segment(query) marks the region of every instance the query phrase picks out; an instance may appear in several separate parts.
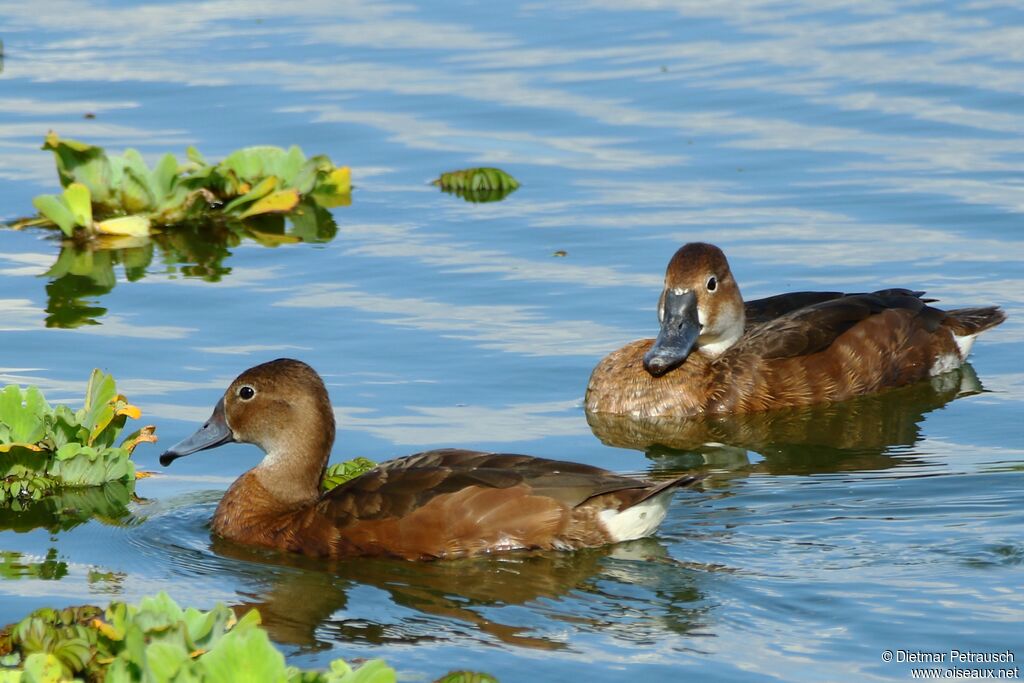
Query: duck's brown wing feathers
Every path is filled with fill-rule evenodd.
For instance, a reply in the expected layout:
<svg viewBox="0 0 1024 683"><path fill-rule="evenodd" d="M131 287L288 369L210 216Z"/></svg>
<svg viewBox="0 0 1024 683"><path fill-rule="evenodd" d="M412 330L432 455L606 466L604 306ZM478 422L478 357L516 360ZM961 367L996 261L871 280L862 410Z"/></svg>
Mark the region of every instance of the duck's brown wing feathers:
<svg viewBox="0 0 1024 683"><path fill-rule="evenodd" d="M908 290L892 289L866 294L851 294L804 307L754 327L734 348L736 353L755 353L763 359L787 358L812 354L828 348L836 338L863 320L887 310L899 309L915 319L915 323L932 332L948 317L943 311L931 307L920 297L921 293Z"/></svg>
<svg viewBox="0 0 1024 683"><path fill-rule="evenodd" d="M595 496L618 491L651 489L654 485L650 481L624 476L593 466L521 455L490 453L457 449L445 449L424 452L383 463L375 469L337 487L325 495L318 506L324 514L337 522L403 517L437 497L471 488L486 489L509 489L513 487L526 487L531 495L545 497L572 508Z"/></svg>
<svg viewBox="0 0 1024 683"><path fill-rule="evenodd" d="M305 552L332 556L385 555L410 559L451 558L498 550L527 549L563 549L602 545L613 540L598 519L599 511L610 508L623 509L669 487L689 485L699 478L685 477L660 484L626 477L586 465L522 456L450 449L426 452L391 461L334 489L319 502L307 524L311 530Z"/></svg>

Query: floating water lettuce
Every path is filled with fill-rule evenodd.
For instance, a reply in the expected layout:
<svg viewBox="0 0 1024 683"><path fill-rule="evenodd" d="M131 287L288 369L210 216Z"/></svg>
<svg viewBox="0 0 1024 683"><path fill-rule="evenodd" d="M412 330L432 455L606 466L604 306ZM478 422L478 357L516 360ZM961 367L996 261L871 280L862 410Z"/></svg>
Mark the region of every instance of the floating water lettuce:
<svg viewBox="0 0 1024 683"><path fill-rule="evenodd" d="M443 173L431 183L445 191L472 202L482 202L499 201L518 188L519 184L511 175L497 168L481 167Z"/></svg>
<svg viewBox="0 0 1024 683"><path fill-rule="evenodd" d="M90 374L83 407L75 412L63 404L52 409L36 386L23 389L13 384L0 389L0 509L22 510L30 503L63 488L99 486L113 482L133 483L136 470L129 456L138 443L155 441L154 427L147 426L124 438L118 446L114 445L128 418L138 419L142 413L117 392L113 377L97 369Z"/></svg>
<svg viewBox="0 0 1024 683"><path fill-rule="evenodd" d="M283 655L271 644L266 632L260 628L259 611L251 610L238 620L231 609L220 603L207 613L191 607L183 609L163 592L143 599L136 605L114 602L105 610L92 606L37 610L21 621L0 631L0 681L58 681L72 678L113 683L140 681L212 682L250 681L320 683L395 683L395 671L379 660L372 660L353 670L344 660L334 660L327 672L305 671L286 665Z"/></svg>
<svg viewBox="0 0 1024 683"><path fill-rule="evenodd" d="M364 457L358 457L354 459L329 466L326 470L323 478L321 486L324 491L329 491L339 485L373 469L376 465L376 463Z"/></svg>
<svg viewBox="0 0 1024 683"><path fill-rule="evenodd" d="M314 209L337 206L349 203L351 186L349 167L335 167L328 157L321 155L307 158L296 145L287 150L268 146L251 147L236 151L213 166L193 147L186 149L187 161L180 164L173 154L165 154L151 170L138 151L129 148L120 156L108 154L103 148L75 140L63 139L51 131L45 138L43 149L53 151L63 194L38 196L32 201L41 216L16 223L15 228L32 225L57 226L67 237L90 238L100 235L139 237L150 234L155 226L165 226L220 217L239 221L268 214L285 215L306 223L323 215Z"/></svg>
<svg viewBox="0 0 1024 683"><path fill-rule="evenodd" d="M113 601L106 609L89 605L56 610L47 608L37 610L21 621L0 630L0 683L56 682L70 679L121 683L173 681L177 683L229 683L240 681L295 683L397 683L396 672L382 660L369 660L355 669L342 659L333 660L326 671L304 670L286 664L284 657L273 645L260 625L260 612L252 609L239 619L229 607L219 603L207 613L191 607L183 609L164 592L143 599L136 605ZM457 671L438 679L437 683L497 683L496 678L475 672Z"/></svg>

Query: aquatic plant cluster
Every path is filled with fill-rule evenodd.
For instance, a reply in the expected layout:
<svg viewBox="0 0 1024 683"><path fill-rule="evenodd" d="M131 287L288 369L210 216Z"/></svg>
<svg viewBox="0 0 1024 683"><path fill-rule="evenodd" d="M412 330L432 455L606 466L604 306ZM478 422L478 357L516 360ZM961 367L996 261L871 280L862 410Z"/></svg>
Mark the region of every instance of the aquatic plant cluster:
<svg viewBox="0 0 1024 683"><path fill-rule="evenodd" d="M61 488L93 487L115 482L131 483L135 479L135 467L129 456L139 442L155 441L154 426L142 427L115 444L128 418L138 419L142 414L118 392L113 377L97 369L89 376L83 408L73 412L67 405L50 406L38 388L9 385L0 390L0 507L18 511Z"/></svg>
<svg viewBox="0 0 1024 683"><path fill-rule="evenodd" d="M349 203L351 188L350 168L336 166L323 154L308 158L296 145L287 150L269 146L248 147L234 152L217 164L210 164L193 146L186 149L187 162L181 164L173 154L165 154L151 170L138 151L129 148L120 156L107 153L103 148L74 140L62 139L52 130L46 137L43 149L53 151L63 192L58 195L42 194L32 200L41 216L16 223L15 228L32 225L57 226L68 238L87 239L100 235L147 236L154 227L221 218L241 220L266 214L284 214L298 218L318 215L317 209Z"/></svg>
<svg viewBox="0 0 1024 683"><path fill-rule="evenodd" d="M121 155L49 132L42 147L54 154L62 193L37 195L32 201L39 215L18 221L12 227L56 228L66 237L58 260L47 274L60 280L88 278L99 292L114 287L113 263L122 261L128 281L140 278L153 257L153 243L172 249L181 240L189 261L209 247L191 245L189 234L205 244L236 244L245 234L268 246L300 241L315 242L332 239L337 228L328 208L350 203L351 181L349 167L337 167L323 154L307 158L299 148L251 147L236 151L214 165L189 146L184 163L167 153L151 169L137 150L127 149ZM19 622L0 630L0 683L23 681L228 681L241 680L349 683L392 683L396 672L376 659L354 669L338 658L323 673L286 666L283 655L273 647L255 609L240 617L221 603L208 612L181 608L163 592L133 605L113 601L106 609L90 606L38 610ZM90 375L82 408L51 407L37 387L6 386L0 392L0 521L5 528L26 530L43 526L55 532L97 517L114 524L126 515L137 475L130 456L137 443L156 440L153 426L144 426L117 442L128 418L139 419L142 413L119 393L111 376L97 369ZM433 184L472 203L501 200L520 185L499 168L476 168L442 174ZM57 290L49 293L58 300L46 325L66 327L95 323L96 308L63 302ZM321 486L325 492L375 467L373 460L358 458L327 467ZM454 671L438 680L444 683L492 683L491 675ZM219 280L220 267L202 276Z"/></svg>
<svg viewBox="0 0 1024 683"><path fill-rule="evenodd" d="M21 621L0 631L0 683L57 682L71 679L115 683L135 681L217 682L246 681L287 681L291 683L395 683L396 673L381 660L371 660L354 669L341 659L332 660L326 672L306 671L286 665L284 657L270 642L267 632L260 628L260 614L252 609L238 619L232 610L219 602L210 612L181 607L164 592L142 599L136 606L114 601L104 610L90 605L57 610L45 608L36 611Z"/></svg>

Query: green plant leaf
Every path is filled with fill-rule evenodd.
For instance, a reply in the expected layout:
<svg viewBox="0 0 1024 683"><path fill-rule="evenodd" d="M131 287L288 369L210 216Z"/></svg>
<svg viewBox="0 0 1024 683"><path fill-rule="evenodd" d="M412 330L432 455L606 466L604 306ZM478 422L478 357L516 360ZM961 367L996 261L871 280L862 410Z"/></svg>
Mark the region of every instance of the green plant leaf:
<svg viewBox="0 0 1024 683"><path fill-rule="evenodd" d="M154 190L158 198L162 198L170 194L176 181L178 174L178 164L174 155L167 153L160 160L152 173Z"/></svg>
<svg viewBox="0 0 1024 683"><path fill-rule="evenodd" d="M499 683L495 677L485 673L468 671L453 671L437 679L434 683Z"/></svg>
<svg viewBox="0 0 1024 683"><path fill-rule="evenodd" d="M325 471L321 484L324 491L328 491L375 468L378 464L367 458L363 457L358 457L347 461L330 465Z"/></svg>
<svg viewBox="0 0 1024 683"><path fill-rule="evenodd" d="M27 657L24 666L24 683L60 683L65 680L64 668L59 659L50 653L35 653Z"/></svg>
<svg viewBox="0 0 1024 683"><path fill-rule="evenodd" d="M245 205L258 200L268 195L276 189L279 180L275 176L271 176L264 179L246 193L238 197L224 206L223 211L227 214L234 212L239 208Z"/></svg>
<svg viewBox="0 0 1024 683"><path fill-rule="evenodd" d="M188 651L183 644L166 641L157 641L149 644L145 649L145 659L147 679L160 682L173 680L180 670L191 662Z"/></svg>
<svg viewBox="0 0 1024 683"><path fill-rule="evenodd" d="M499 169L490 167L481 167L443 173L436 179L432 183L446 192L451 193L473 202L497 201L505 197L519 187L519 183L509 174Z"/></svg>
<svg viewBox="0 0 1024 683"><path fill-rule="evenodd" d="M67 186L63 194L65 203L71 211L75 218L77 224L87 229L91 228L93 219L92 212L91 194L87 186L78 182L74 182Z"/></svg>
<svg viewBox="0 0 1024 683"><path fill-rule="evenodd" d="M10 443L32 445L42 440L46 433L46 419L50 412L50 408L38 388L30 387L23 392L17 385L10 385L0 390L0 424L4 424L4 441Z"/></svg>
<svg viewBox="0 0 1024 683"><path fill-rule="evenodd" d="M95 368L88 381L82 418L79 423L89 431L89 445L100 434L113 419L115 412L113 402L117 395L113 377Z"/></svg>
<svg viewBox="0 0 1024 683"><path fill-rule="evenodd" d="M74 140L63 140L52 130L45 138L43 149L51 150L55 155L59 177L63 188L74 182L81 182L89 188L93 201L102 205L108 205L112 196L110 181L111 177L110 163L104 149Z"/></svg>
<svg viewBox="0 0 1024 683"><path fill-rule="evenodd" d="M43 194L33 198L33 204L40 214L58 226L65 235L69 237L73 235L76 224L75 216L60 196Z"/></svg>
<svg viewBox="0 0 1024 683"><path fill-rule="evenodd" d="M272 646L266 632L256 628L241 628L241 622L219 640L216 646L199 660L205 675L205 680L211 683L268 683L286 680L286 668L283 655Z"/></svg>
<svg viewBox="0 0 1024 683"><path fill-rule="evenodd" d="M338 683L396 683L397 679L396 672L382 660L377 659L368 661L363 664L357 669L343 677Z"/></svg>
<svg viewBox="0 0 1024 683"><path fill-rule="evenodd" d="M198 165L203 166L209 166L201 153L193 146L188 146L186 149L186 155L189 160Z"/></svg>

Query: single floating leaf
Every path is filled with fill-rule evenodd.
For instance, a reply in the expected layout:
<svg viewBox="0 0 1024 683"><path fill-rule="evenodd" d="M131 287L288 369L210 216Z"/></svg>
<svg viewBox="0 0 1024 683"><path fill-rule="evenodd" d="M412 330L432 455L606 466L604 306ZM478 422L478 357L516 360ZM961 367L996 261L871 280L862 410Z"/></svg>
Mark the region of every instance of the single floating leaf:
<svg viewBox="0 0 1024 683"><path fill-rule="evenodd" d="M71 184L64 190L64 200L73 214L77 225L82 226L87 228L92 225L92 211L91 196L88 187L81 183L76 182Z"/></svg>
<svg viewBox="0 0 1024 683"><path fill-rule="evenodd" d="M97 223L96 227L98 231L104 234L133 237L143 237L149 235L150 231L150 222L147 217L140 215L130 215L105 220Z"/></svg>
<svg viewBox="0 0 1024 683"><path fill-rule="evenodd" d="M69 237L73 235L76 224L76 217L60 196L43 194L33 198L33 204L42 216L57 225L64 234Z"/></svg>
<svg viewBox="0 0 1024 683"><path fill-rule="evenodd" d="M274 192L259 199L243 212L239 214L239 218L243 219L251 216L268 213L285 213L293 209L298 203L300 198L297 190L293 189L288 189Z"/></svg>
<svg viewBox="0 0 1024 683"><path fill-rule="evenodd" d="M490 167L481 167L443 173L431 183L444 191L461 197L469 201L476 202L497 201L502 199L519 187L519 183L509 174L499 169Z"/></svg>

